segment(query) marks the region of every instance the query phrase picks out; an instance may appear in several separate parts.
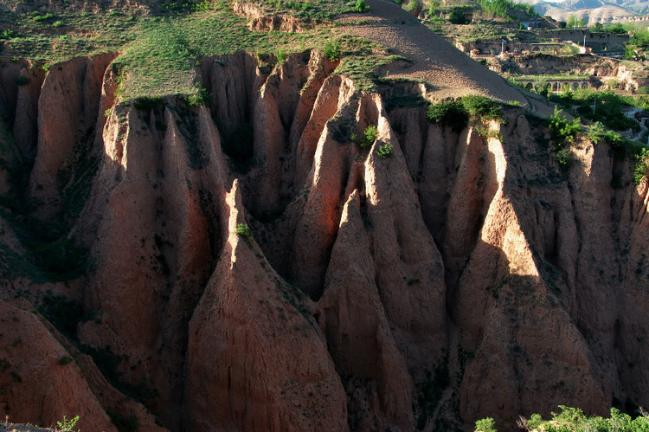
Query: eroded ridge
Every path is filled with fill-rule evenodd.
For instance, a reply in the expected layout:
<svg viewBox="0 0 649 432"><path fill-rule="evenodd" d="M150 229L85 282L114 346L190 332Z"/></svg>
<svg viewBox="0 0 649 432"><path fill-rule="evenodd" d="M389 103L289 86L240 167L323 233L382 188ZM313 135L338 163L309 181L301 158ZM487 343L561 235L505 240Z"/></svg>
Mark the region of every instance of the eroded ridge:
<svg viewBox="0 0 649 432"><path fill-rule="evenodd" d="M283 60L244 53L204 59L198 74L209 97L198 107L179 97L118 102L118 72L111 64L114 54L73 60L39 73L28 64L7 64L0 69L0 97L3 119L1 181L3 199L1 243L3 334L24 334L20 343L3 336L0 409L14 420L50 424L65 414L80 413L82 429L119 430L136 423L140 430L453 430L488 414L512 428L517 415L548 411L561 403L600 413L616 402L646 406L646 297L646 183L634 186L628 162L605 145L579 141L571 150L576 163L566 172L553 159L545 124L517 108L506 108L502 121L473 119L461 129L428 122L422 86L410 83L383 84L376 93L359 92L349 78L334 73L335 64L313 50ZM43 388L35 371L44 361L57 393Z"/></svg>

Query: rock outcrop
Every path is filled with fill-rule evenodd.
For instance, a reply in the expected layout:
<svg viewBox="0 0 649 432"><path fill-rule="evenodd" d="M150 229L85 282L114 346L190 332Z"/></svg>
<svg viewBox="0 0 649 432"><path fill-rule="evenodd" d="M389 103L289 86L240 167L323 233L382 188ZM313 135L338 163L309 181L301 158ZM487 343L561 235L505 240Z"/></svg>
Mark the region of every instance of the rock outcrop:
<svg viewBox="0 0 649 432"><path fill-rule="evenodd" d="M567 171L554 160L544 122L517 108L506 108L503 121L473 119L462 131L428 122L419 86L403 83L386 84L373 93L359 92L349 78L333 74L336 65L315 51L291 55L283 63L243 53L204 59L199 72L209 97L205 106L193 107L179 97L121 103L115 95L116 78L111 55L73 60L41 74L25 63L0 68L3 205L0 227L1 312L0 411L14 421L50 424L64 415L81 415L82 430L205 430L280 431L463 430L479 417L494 416L503 430L512 430L517 417L567 404L600 414L613 404L630 409L648 404L647 321L647 183L633 184L630 161L603 143L577 142L571 149L573 163ZM368 126L376 127L376 139L370 143L360 139ZM68 251L53 263L42 251Z"/></svg>
<svg viewBox="0 0 649 432"><path fill-rule="evenodd" d="M263 6L257 3L244 1L235 1L232 6L234 12L246 18L248 22L249 29L255 31L268 31L299 32L305 29L313 27L312 23L298 18L288 13L277 13L274 11L266 11Z"/></svg>

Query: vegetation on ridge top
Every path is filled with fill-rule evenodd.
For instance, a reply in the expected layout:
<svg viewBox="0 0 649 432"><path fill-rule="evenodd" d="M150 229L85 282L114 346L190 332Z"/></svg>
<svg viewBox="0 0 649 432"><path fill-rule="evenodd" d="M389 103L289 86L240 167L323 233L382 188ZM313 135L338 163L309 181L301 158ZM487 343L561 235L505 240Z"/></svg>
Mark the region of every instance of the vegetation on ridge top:
<svg viewBox="0 0 649 432"><path fill-rule="evenodd" d="M254 0L253 2L258 4L266 9L274 12L287 13L300 19L319 22L333 19L336 15L352 12L362 12L365 8L359 7L360 3L354 0L311 0L307 1L293 0Z"/></svg>
<svg viewBox="0 0 649 432"><path fill-rule="evenodd" d="M357 37L341 35L330 25L298 33L273 31L267 32L249 31L245 19L233 13L227 1L218 0L213 2L191 3L191 7L154 16L140 16L119 11L101 12L96 14L70 13L49 14L44 18L39 14L31 13L21 14L5 11L0 12L0 23L6 23L8 28L0 39L6 47L4 54L16 58L23 58L42 63L45 67L75 57L109 51L122 53L114 62L121 76L119 92L121 99L152 98L180 94L194 97L200 93L196 71L200 58L227 54L243 50L272 55L281 62L289 54L312 49L323 50L329 59L342 59L338 72L350 76L360 89L372 89L374 69L397 58L368 41ZM333 14L352 10L365 5L332 0L315 0L308 3L310 8L326 10ZM289 2L279 2L284 6L294 4ZM56 28L51 25L55 22L61 22Z"/></svg>
<svg viewBox="0 0 649 432"><path fill-rule="evenodd" d="M610 409L610 417L588 416L580 409L559 405L559 412L552 412L550 418L546 420L540 414L534 413L527 419L521 418L518 423L522 430L533 432L580 432L584 431L603 432L646 432L649 428L649 417L644 414L634 418L614 408ZM475 422L475 432L498 432L493 418L485 418Z"/></svg>

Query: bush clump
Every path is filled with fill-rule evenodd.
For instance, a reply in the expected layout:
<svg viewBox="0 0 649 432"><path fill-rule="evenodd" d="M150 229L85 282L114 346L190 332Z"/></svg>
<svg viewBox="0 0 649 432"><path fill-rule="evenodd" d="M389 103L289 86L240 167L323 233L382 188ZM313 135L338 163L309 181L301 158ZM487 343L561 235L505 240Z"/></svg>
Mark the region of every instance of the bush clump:
<svg viewBox="0 0 649 432"><path fill-rule="evenodd" d="M236 227L236 234L241 237L248 238L252 237L252 232L250 228L247 224L242 223L238 223Z"/></svg>
<svg viewBox="0 0 649 432"><path fill-rule="evenodd" d="M17 36L17 33L14 31L9 29L5 29L1 31L0 32L0 40L8 40L13 38Z"/></svg>
<svg viewBox="0 0 649 432"><path fill-rule="evenodd" d="M510 20L520 19L520 15L531 16L531 17L538 16L534 9L533 5L515 3L515 2L508 0L478 0L478 3L483 13L488 16L504 18Z"/></svg>
<svg viewBox="0 0 649 432"><path fill-rule="evenodd" d="M640 147L635 155L633 175L634 182L636 185L639 184L646 175L649 170L649 148L645 147Z"/></svg>
<svg viewBox="0 0 649 432"><path fill-rule="evenodd" d="M465 96L458 99L448 99L438 103L429 105L427 112L427 120L433 123L451 126L456 131L460 131L467 125L470 117L474 117L487 120L502 119L502 104L483 96Z"/></svg>
<svg viewBox="0 0 649 432"><path fill-rule="evenodd" d="M560 109L555 108L554 112L550 118L549 123L550 132L553 139L557 143L567 143L572 144L578 134L581 130L581 123L578 117L570 120L565 117Z"/></svg>
<svg viewBox="0 0 649 432"><path fill-rule="evenodd" d="M593 144L607 143L615 153L616 157L624 157L628 155L633 158L633 179L635 184L639 184L646 175L649 169L649 148L640 143L627 139L617 132L609 130L600 122L596 122L588 127L587 132L587 136Z"/></svg>
<svg viewBox="0 0 649 432"><path fill-rule="evenodd" d="M333 41L330 40L325 44L324 49L324 53L327 58L331 61L340 59L341 55L341 48L339 40Z"/></svg>
<svg viewBox="0 0 649 432"><path fill-rule="evenodd" d="M378 131L377 127L373 125L368 125L365 129L362 136L359 141L358 144L360 148L365 149L370 148L376 140L378 136Z"/></svg>
<svg viewBox="0 0 649 432"><path fill-rule="evenodd" d="M360 13L361 13L365 12L368 8L368 7L365 0L356 0L354 6L354 11Z"/></svg>
<svg viewBox="0 0 649 432"><path fill-rule="evenodd" d="M532 414L524 425L525 430L532 432L577 432L586 431L609 432L640 432L649 430L649 418L643 415L633 418L629 415L625 414L614 408L610 409L610 417L606 418L598 416L586 416L582 409L563 406L559 406L560 411L558 413L552 412L550 419L544 420L542 416L538 414Z"/></svg>
<svg viewBox="0 0 649 432"><path fill-rule="evenodd" d="M586 416L581 409L559 405L559 413L551 412L551 418L545 420L540 414L534 413L527 419L522 419L518 422L521 430L532 432L582 432L586 431L601 432L646 432L649 428L649 416L643 415L634 418L612 407L609 418L597 416ZM497 432L494 420L490 418L485 418L475 422L475 432Z"/></svg>
<svg viewBox="0 0 649 432"><path fill-rule="evenodd" d="M470 96L466 96L461 98L462 105L468 114L473 117L480 117L484 119L491 120L502 118L502 108L501 104L493 100L483 96L472 95Z"/></svg>
<svg viewBox="0 0 649 432"><path fill-rule="evenodd" d="M187 104L191 107L197 107L203 105L207 102L208 98L208 94L205 88L200 88L197 92L186 96L186 100Z"/></svg>
<svg viewBox="0 0 649 432"><path fill-rule="evenodd" d="M565 117L560 109L555 109L549 121L549 126L550 132L553 142L553 153L558 164L563 168L567 168L571 162L571 154L568 146L574 143L576 137L581 130L581 124L578 118L570 120Z"/></svg>
<svg viewBox="0 0 649 432"><path fill-rule="evenodd" d="M77 424L80 418L78 416L68 419L65 415L61 421L57 421L56 428L58 432L78 432L77 428Z"/></svg>
<svg viewBox="0 0 649 432"><path fill-rule="evenodd" d="M593 144L598 144L602 142L608 143L611 147L616 148L622 147L625 143L626 139L616 132L607 129L602 122L596 122L588 127L587 131L587 135L590 140Z"/></svg>
<svg viewBox="0 0 649 432"><path fill-rule="evenodd" d="M569 149L565 147L562 147L555 149L554 154L556 160L560 167L564 168L568 168L572 161L571 153Z"/></svg>
<svg viewBox="0 0 649 432"><path fill-rule="evenodd" d="M475 421L475 432L497 432L494 419L490 417L486 418Z"/></svg>
<svg viewBox="0 0 649 432"><path fill-rule="evenodd" d="M634 106L641 108L645 108L642 104L642 100L623 96L607 91L602 92L585 89L584 90L570 91L558 94L550 95L550 99L560 105L565 109L575 109L577 114L583 118L591 121L603 123L606 127L617 131L632 130L637 131L640 127L635 120L624 115L624 109Z"/></svg>
<svg viewBox="0 0 649 432"><path fill-rule="evenodd" d="M469 24L470 20L466 15L463 9L461 8L454 8L450 13L448 19L450 23L458 25L462 25Z"/></svg>
<svg viewBox="0 0 649 432"><path fill-rule="evenodd" d="M451 127L457 132L461 131L468 124L468 114L460 101L454 100L447 100L436 104L429 104L427 111L427 118L431 123L447 125Z"/></svg>
<svg viewBox="0 0 649 432"><path fill-rule="evenodd" d="M386 143L380 146L379 146L376 153L379 158L385 159L391 157L393 153L394 149L392 145L388 143Z"/></svg>

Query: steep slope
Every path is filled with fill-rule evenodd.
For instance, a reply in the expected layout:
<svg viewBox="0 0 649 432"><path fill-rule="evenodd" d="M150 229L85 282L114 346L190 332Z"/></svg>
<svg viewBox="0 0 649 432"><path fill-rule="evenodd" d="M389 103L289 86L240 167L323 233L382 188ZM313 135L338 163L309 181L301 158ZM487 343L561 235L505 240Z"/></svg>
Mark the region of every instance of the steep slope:
<svg viewBox="0 0 649 432"><path fill-rule="evenodd" d="M388 47L392 47L397 53L403 55L411 64L388 72L388 76L398 78L406 78L425 81L431 85L431 94L436 98L457 97L469 94L482 94L505 101L516 100L523 104L527 103L524 95L516 89L508 85L502 77L458 51L452 44L442 37L434 33L417 19L394 2L386 0L368 0L369 12L362 14L349 14L337 19L338 23L343 24L343 31L362 36ZM361 18L362 24L356 24Z"/></svg>
<svg viewBox="0 0 649 432"><path fill-rule="evenodd" d="M479 417L495 416L504 430L512 430L516 417L568 403L599 414L612 405L647 406L646 311L647 184L633 185L630 161L606 145L581 140L570 149L575 163L565 172L553 158L545 122L510 106L501 121L474 119L462 130L427 122L423 85L395 82L381 85L375 93L359 92L349 78L334 73L336 64L314 50L291 55L282 62L245 53L203 59L198 73L207 92L205 104L190 104L181 96L116 103L118 76L109 55L70 61L39 75L26 64L5 64L0 70L0 99L7 132L2 136L2 168L5 179L0 256L2 308L31 324L23 328L10 319L0 320L0 334L42 334L23 348L4 339L10 367L0 368L0 382L9 393L31 396L15 408L16 397L8 395L0 410L14 421L48 423L64 415L81 414L85 430L158 430L341 430L463 430ZM54 393L29 369L39 363L62 391ZM358 139L369 125L377 127L377 139L365 145ZM46 260L43 252L67 251L57 263ZM55 363L68 354L75 361L67 366ZM14 368L31 379L12 380ZM68 385L80 390L62 401ZM52 110L52 99L66 102Z"/></svg>

